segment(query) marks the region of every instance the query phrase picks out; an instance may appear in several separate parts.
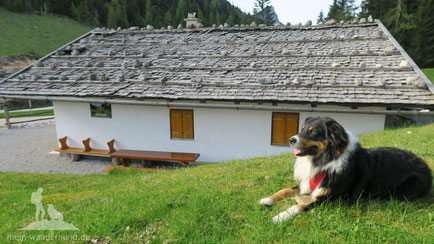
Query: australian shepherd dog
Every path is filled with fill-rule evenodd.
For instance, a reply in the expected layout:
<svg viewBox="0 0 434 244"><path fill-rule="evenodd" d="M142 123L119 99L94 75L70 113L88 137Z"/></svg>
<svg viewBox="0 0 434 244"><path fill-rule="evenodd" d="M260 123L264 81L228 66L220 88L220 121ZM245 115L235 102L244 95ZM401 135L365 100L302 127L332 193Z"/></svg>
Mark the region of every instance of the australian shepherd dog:
<svg viewBox="0 0 434 244"><path fill-rule="evenodd" d="M364 150L353 135L333 119L326 117L312 117L306 119L300 133L290 138L290 143L293 148L296 159L294 170L294 177L299 185L292 188L283 189L272 195L259 201L260 205L271 205L286 197L293 197L298 203L274 217L273 222L280 222L291 219L301 212L306 211L328 199L332 200L339 198L348 199L349 203L354 203L361 197L368 197L410 199L421 197L429 193L432 182L431 170L423 160L410 152L395 148L384 147Z"/></svg>

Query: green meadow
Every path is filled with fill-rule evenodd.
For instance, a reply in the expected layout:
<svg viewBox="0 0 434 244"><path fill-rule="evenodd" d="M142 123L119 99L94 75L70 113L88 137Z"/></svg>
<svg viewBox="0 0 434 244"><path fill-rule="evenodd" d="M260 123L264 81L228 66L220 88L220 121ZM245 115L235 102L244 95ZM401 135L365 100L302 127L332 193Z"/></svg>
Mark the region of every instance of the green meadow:
<svg viewBox="0 0 434 244"><path fill-rule="evenodd" d="M422 69L422 70L427 77L431 82L434 82L434 68L425 68L427 69Z"/></svg>
<svg viewBox="0 0 434 244"><path fill-rule="evenodd" d="M55 50L65 44L84 34L92 29L92 27L86 26L68 18L59 16L49 15L44 16L16 13L0 7L0 56L28 55L43 56Z"/></svg>
<svg viewBox="0 0 434 244"><path fill-rule="evenodd" d="M289 154L254 158L161 172L147 172L132 170L114 171L108 175L55 175L20 173L0 173L0 237L2 242L45 243L37 238L48 238L53 243L83 243L91 239L117 243L275 243L317 242L326 243L434 243L434 190L427 196L412 202L392 200L361 200L355 205L349 205L344 201L328 202L281 224L273 224L271 218L296 203L290 198L270 207L259 206L258 200L273 193L282 188L295 185L293 177L293 156ZM359 136L361 143L366 147L389 146L401 148L414 152L434 168L434 124L424 126L404 128ZM77 227L79 231L25 231L19 230L34 221L35 207L30 201L30 195L40 187L44 189L42 201L44 208L51 203L64 217L64 221Z"/></svg>

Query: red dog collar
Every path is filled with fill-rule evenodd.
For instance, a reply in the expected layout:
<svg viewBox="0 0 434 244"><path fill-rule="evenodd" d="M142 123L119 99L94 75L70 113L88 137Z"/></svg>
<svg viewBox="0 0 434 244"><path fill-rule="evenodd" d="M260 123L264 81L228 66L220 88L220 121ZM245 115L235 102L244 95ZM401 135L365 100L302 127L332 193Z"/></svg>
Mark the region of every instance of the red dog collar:
<svg viewBox="0 0 434 244"><path fill-rule="evenodd" d="M312 192L313 191L314 191L324 178L326 176L326 172L324 172L326 171L322 172L314 176L312 180L311 176L309 179L309 186Z"/></svg>

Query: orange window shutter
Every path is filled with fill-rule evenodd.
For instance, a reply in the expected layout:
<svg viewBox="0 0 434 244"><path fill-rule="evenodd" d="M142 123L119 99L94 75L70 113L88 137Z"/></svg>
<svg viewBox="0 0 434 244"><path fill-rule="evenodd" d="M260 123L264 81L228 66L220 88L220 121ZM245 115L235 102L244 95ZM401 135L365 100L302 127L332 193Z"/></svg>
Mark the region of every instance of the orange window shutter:
<svg viewBox="0 0 434 244"><path fill-rule="evenodd" d="M193 110L183 110L182 113L182 138L187 139L193 139L194 137L194 129Z"/></svg>
<svg viewBox="0 0 434 244"><path fill-rule="evenodd" d="M286 123L285 140L285 144L289 144L289 138L297 134L298 132L298 114L287 114L286 117Z"/></svg>
<svg viewBox="0 0 434 244"><path fill-rule="evenodd" d="M170 118L171 134L171 138L182 138L182 111L180 110L170 110Z"/></svg>
<svg viewBox="0 0 434 244"><path fill-rule="evenodd" d="M285 142L285 115L281 113L273 113L272 116L272 144L284 144Z"/></svg>

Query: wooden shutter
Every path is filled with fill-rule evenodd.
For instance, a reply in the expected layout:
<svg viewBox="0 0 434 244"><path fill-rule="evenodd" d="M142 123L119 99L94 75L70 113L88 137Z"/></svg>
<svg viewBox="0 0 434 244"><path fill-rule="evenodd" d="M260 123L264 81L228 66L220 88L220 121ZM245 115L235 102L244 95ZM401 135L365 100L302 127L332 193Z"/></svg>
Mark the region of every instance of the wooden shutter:
<svg viewBox="0 0 434 244"><path fill-rule="evenodd" d="M171 133L171 138L182 138L182 111L180 110L170 110L170 115Z"/></svg>
<svg viewBox="0 0 434 244"><path fill-rule="evenodd" d="M297 134L298 130L298 126L299 114L289 113L272 113L272 138L271 143L274 144L289 144L289 138Z"/></svg>
<svg viewBox="0 0 434 244"><path fill-rule="evenodd" d="M286 127L285 136L285 140L284 144L289 144L289 138L290 138L298 133L298 114L288 114L287 112L286 117Z"/></svg>
<svg viewBox="0 0 434 244"><path fill-rule="evenodd" d="M193 110L183 110L182 113L182 138L187 139L192 139L194 138L193 121Z"/></svg>
<svg viewBox="0 0 434 244"><path fill-rule="evenodd" d="M284 114L280 113L273 113L272 120L272 144L284 144L285 142L285 118Z"/></svg>
<svg viewBox="0 0 434 244"><path fill-rule="evenodd" d="M194 123L193 110L192 110L171 109L170 112L170 120L171 138L194 139Z"/></svg>

